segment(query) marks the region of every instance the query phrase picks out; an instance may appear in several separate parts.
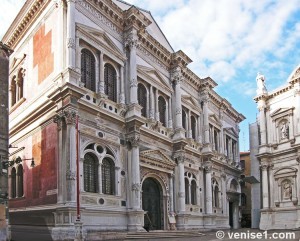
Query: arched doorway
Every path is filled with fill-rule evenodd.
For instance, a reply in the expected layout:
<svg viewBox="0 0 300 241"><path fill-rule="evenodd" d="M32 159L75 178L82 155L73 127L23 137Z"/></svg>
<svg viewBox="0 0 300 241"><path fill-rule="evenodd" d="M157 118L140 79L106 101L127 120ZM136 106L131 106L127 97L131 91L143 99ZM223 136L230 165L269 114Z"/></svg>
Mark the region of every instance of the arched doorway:
<svg viewBox="0 0 300 241"><path fill-rule="evenodd" d="M162 190L161 185L153 178L149 178L151 177L145 179L142 185L142 207L145 212L146 210L146 213L144 217L144 225L146 229L148 229L159 230L163 228L163 216L162 211L163 213Z"/></svg>

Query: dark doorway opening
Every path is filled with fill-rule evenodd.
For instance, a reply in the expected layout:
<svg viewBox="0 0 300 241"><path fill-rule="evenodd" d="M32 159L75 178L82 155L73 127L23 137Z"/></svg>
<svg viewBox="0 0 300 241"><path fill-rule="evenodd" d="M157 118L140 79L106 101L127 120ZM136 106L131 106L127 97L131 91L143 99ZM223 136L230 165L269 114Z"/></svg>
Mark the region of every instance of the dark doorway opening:
<svg viewBox="0 0 300 241"><path fill-rule="evenodd" d="M234 212L233 207L233 202L229 202L229 224L232 229L233 227L233 210Z"/></svg>
<svg viewBox="0 0 300 241"><path fill-rule="evenodd" d="M152 230L159 230L163 228L163 217L162 192L161 185L153 178L148 178L144 180L142 187L142 207L145 212L146 210L146 213L144 217L144 225L145 229Z"/></svg>

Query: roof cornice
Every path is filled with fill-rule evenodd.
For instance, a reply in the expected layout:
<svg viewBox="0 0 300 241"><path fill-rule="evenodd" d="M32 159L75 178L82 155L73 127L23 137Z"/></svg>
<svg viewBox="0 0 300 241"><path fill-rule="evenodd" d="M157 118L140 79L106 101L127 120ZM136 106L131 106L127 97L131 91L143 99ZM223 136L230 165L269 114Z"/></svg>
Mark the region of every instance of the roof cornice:
<svg viewBox="0 0 300 241"><path fill-rule="evenodd" d="M27 29L31 26L35 19L37 19L45 8L51 1L49 0L28 0L23 6L15 19L4 36L2 41L10 48L14 49L23 35L25 34Z"/></svg>

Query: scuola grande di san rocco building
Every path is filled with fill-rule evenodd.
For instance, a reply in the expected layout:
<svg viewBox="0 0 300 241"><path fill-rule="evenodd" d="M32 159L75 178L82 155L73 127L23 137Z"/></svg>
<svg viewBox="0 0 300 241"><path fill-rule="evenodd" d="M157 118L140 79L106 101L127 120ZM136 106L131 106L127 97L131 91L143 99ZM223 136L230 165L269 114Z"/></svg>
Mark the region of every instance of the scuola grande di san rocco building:
<svg viewBox="0 0 300 241"><path fill-rule="evenodd" d="M76 178L79 178L81 221L87 235L101 231L142 231L144 226L151 226L156 230L187 230L191 229L238 228L240 224L240 207L239 123L246 118L236 111L229 102L214 91L215 81L209 77L201 79L186 66L193 61L182 51L174 51L152 16L150 12L117 0L27 0L3 38L3 42L14 51L10 57L9 89L10 107L9 113L10 133L10 144L16 148L10 153L10 160L20 160L9 167L9 194L10 222L12 230L47 230L54 240L74 239L74 222L76 218ZM76 175L76 123L77 115L79 120L79 175ZM34 157L35 167L29 165Z"/></svg>

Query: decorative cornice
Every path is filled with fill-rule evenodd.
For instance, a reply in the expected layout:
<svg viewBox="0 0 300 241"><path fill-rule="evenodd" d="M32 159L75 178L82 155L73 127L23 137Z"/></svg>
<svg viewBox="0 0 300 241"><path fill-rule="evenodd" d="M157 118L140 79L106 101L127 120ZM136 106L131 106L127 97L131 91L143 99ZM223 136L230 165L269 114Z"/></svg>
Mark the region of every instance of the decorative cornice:
<svg viewBox="0 0 300 241"><path fill-rule="evenodd" d="M14 49L18 42L25 33L28 28L30 27L33 22L41 13L45 8L51 1L45 0L30 0L32 1L27 1L22 8L14 21L6 33L3 38L3 40L7 45L10 48Z"/></svg>
<svg viewBox="0 0 300 241"><path fill-rule="evenodd" d="M129 9L124 11L123 13L124 23L124 27L125 29L134 28L138 30L143 29L144 29L151 24L151 22L139 9L134 6L131 6Z"/></svg>

